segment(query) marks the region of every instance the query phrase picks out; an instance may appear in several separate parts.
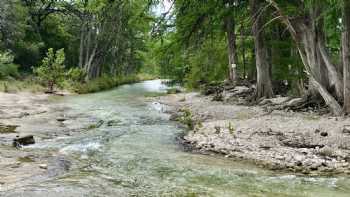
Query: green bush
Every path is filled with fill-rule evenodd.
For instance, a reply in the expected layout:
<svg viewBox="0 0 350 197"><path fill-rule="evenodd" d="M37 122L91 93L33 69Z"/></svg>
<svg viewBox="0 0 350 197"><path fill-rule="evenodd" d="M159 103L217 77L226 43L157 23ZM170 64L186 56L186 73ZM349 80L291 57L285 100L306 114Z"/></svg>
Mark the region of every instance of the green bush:
<svg viewBox="0 0 350 197"><path fill-rule="evenodd" d="M0 79L4 79L10 77L18 78L19 77L18 66L14 64L13 65L13 61L14 57L8 52L4 52L6 53L0 53Z"/></svg>
<svg viewBox="0 0 350 197"><path fill-rule="evenodd" d="M67 73L68 78L72 81L75 82L84 82L86 76L86 72L83 69L79 68L71 68Z"/></svg>
<svg viewBox="0 0 350 197"><path fill-rule="evenodd" d="M49 93L54 91L54 86L62 87L66 75L65 71L65 67L64 63L65 59L64 49L57 50L55 54L52 48L50 48L49 50L48 48L47 56L42 60L42 64L38 67L33 69L35 74L36 74L41 82L47 85Z"/></svg>
<svg viewBox="0 0 350 197"><path fill-rule="evenodd" d="M144 78L144 76L140 75L121 76L115 76L117 77L109 76L106 75L99 78L95 79L94 79L85 83L81 83L77 82L72 84L72 88L76 93L83 94L96 92L110 89L116 87L120 85L138 82L141 81L151 79L149 78Z"/></svg>

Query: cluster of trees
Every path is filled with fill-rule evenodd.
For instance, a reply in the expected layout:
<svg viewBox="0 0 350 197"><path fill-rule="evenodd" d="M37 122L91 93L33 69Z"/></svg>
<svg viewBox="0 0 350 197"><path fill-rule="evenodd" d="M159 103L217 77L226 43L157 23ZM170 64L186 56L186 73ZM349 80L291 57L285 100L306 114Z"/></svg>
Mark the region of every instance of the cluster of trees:
<svg viewBox="0 0 350 197"><path fill-rule="evenodd" d="M64 49L65 55L65 64L67 68L79 68L85 72L85 80L93 79L104 75L116 76L133 74L139 71L143 62L143 52L149 36L151 15L148 9L148 2L141 0L134 0L130 1L122 0L1 0L0 5L0 52L1 56L9 56L11 61L0 66L6 70L5 66L14 64L18 65L20 71L32 72L32 68L40 65L48 50L51 48L55 51L60 49Z"/></svg>
<svg viewBox="0 0 350 197"><path fill-rule="evenodd" d="M277 94L286 93L285 89L291 95L302 95L315 99L320 98L328 105L333 113L337 115L350 112L350 14L350 0L208 0L204 1L190 0L178 0L172 1L172 10L162 15L160 25L153 29L156 35L163 35L153 45L155 55L153 62L161 65L160 72L165 75L186 83L190 86L195 87L204 82L228 79L234 84L250 81L254 81L256 85L255 99L270 98Z"/></svg>
<svg viewBox="0 0 350 197"><path fill-rule="evenodd" d="M201 84L227 79L234 85L249 81L256 84L255 99L270 98L277 94L305 95L309 98L322 98L334 114L350 113L350 0L208 0L204 1L190 0L1 0L0 7L0 77L6 75L15 77L18 65L20 70L32 72L32 67L45 64L43 60L48 49L58 50L64 49L64 65L68 68L77 68L84 72L84 80L94 79L104 75L117 76L133 74L141 70L157 74L175 79L195 88ZM154 7L165 1L171 3L171 7L164 13L154 13ZM70 72L82 78L80 72L75 69Z"/></svg>

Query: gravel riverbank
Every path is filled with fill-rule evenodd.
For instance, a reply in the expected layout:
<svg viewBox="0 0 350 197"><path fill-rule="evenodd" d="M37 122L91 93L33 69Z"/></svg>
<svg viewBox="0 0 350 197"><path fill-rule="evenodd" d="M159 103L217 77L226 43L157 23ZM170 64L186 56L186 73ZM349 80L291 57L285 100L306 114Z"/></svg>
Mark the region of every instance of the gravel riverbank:
<svg viewBox="0 0 350 197"><path fill-rule="evenodd" d="M226 103L213 101L211 96L203 96L197 93L180 93L160 97L159 102L165 105L164 111L171 114L170 118L173 120L179 120L185 123L191 122L193 128L187 133L186 133L181 141L197 151L219 153L232 158L251 161L259 165L270 169L283 170L307 174L350 174L350 125L350 119L343 117L334 117L327 115L321 116L314 113L308 112L303 113L278 110L267 112L262 106L249 106L241 105L237 102Z"/></svg>

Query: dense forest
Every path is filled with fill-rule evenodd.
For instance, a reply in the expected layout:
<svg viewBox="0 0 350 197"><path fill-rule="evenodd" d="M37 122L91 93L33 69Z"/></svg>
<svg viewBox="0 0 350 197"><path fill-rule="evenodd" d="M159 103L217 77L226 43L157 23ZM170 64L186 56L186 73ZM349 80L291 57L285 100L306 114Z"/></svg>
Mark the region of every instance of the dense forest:
<svg viewBox="0 0 350 197"><path fill-rule="evenodd" d="M161 73L177 79L184 82L191 87L197 87L201 84L219 80L229 80L232 84L248 83L253 84L255 88L254 100L273 97L277 95L286 94L292 96L302 96L309 100L323 100L333 113L337 115L350 112L349 77L349 35L350 1L314 0L303 1L259 0L242 1L238 0L214 1L187 1L178 0L173 2L173 9L168 13L164 14L165 21L157 30L164 31L166 36L155 44L156 51L154 56L157 60Z"/></svg>
<svg viewBox="0 0 350 197"><path fill-rule="evenodd" d="M151 17L147 9L148 3L144 1L114 1L100 0L96 1L82 0L73 1L53 0L3 0L0 5L0 23L1 77L5 78L8 76L18 78L21 72L28 76L38 67L43 67L36 72L42 75L48 75L54 71L56 75L40 77L47 79L56 79L49 83L56 85L69 76L63 73L59 74L57 72L67 71L75 81L86 82L104 76L112 77L121 76L129 76L140 71L143 61L143 54L150 26ZM55 52L61 49L63 50L60 59L63 69L47 68L51 66L50 61L55 61ZM46 65L43 59L47 56L48 63Z"/></svg>
<svg viewBox="0 0 350 197"><path fill-rule="evenodd" d="M251 99L255 101L280 95L301 96L309 100L321 100L335 115L350 113L350 1L320 0L295 1L277 0L208 0L204 1L190 0L159 1L153 0L2 0L0 6L0 77L4 80L11 78L20 79L32 74L51 75L54 65L66 65L62 69L56 68L55 72L67 72L72 79L84 83L103 77L115 78L129 76L138 73L147 73L158 77L174 79L189 88L199 89L203 84L224 81L229 82L234 85L248 84L256 90ZM59 83L51 79L67 78L67 74L61 75L46 77L52 83Z"/></svg>

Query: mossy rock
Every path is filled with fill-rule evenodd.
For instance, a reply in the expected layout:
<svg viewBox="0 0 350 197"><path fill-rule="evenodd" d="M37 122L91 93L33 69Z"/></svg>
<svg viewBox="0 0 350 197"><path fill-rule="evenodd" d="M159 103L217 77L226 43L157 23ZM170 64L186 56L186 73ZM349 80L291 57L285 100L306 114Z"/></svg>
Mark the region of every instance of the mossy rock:
<svg viewBox="0 0 350 197"><path fill-rule="evenodd" d="M22 157L16 158L18 159L16 160L22 163L28 163L35 162L35 158L34 160L33 156L26 156Z"/></svg>
<svg viewBox="0 0 350 197"><path fill-rule="evenodd" d="M89 130L99 128L104 124L104 121L103 120L99 120L96 124L93 124L89 125L87 129Z"/></svg>
<svg viewBox="0 0 350 197"><path fill-rule="evenodd" d="M6 125L0 124L0 134L11 133L16 133L15 129L16 130L18 126L16 125Z"/></svg>

